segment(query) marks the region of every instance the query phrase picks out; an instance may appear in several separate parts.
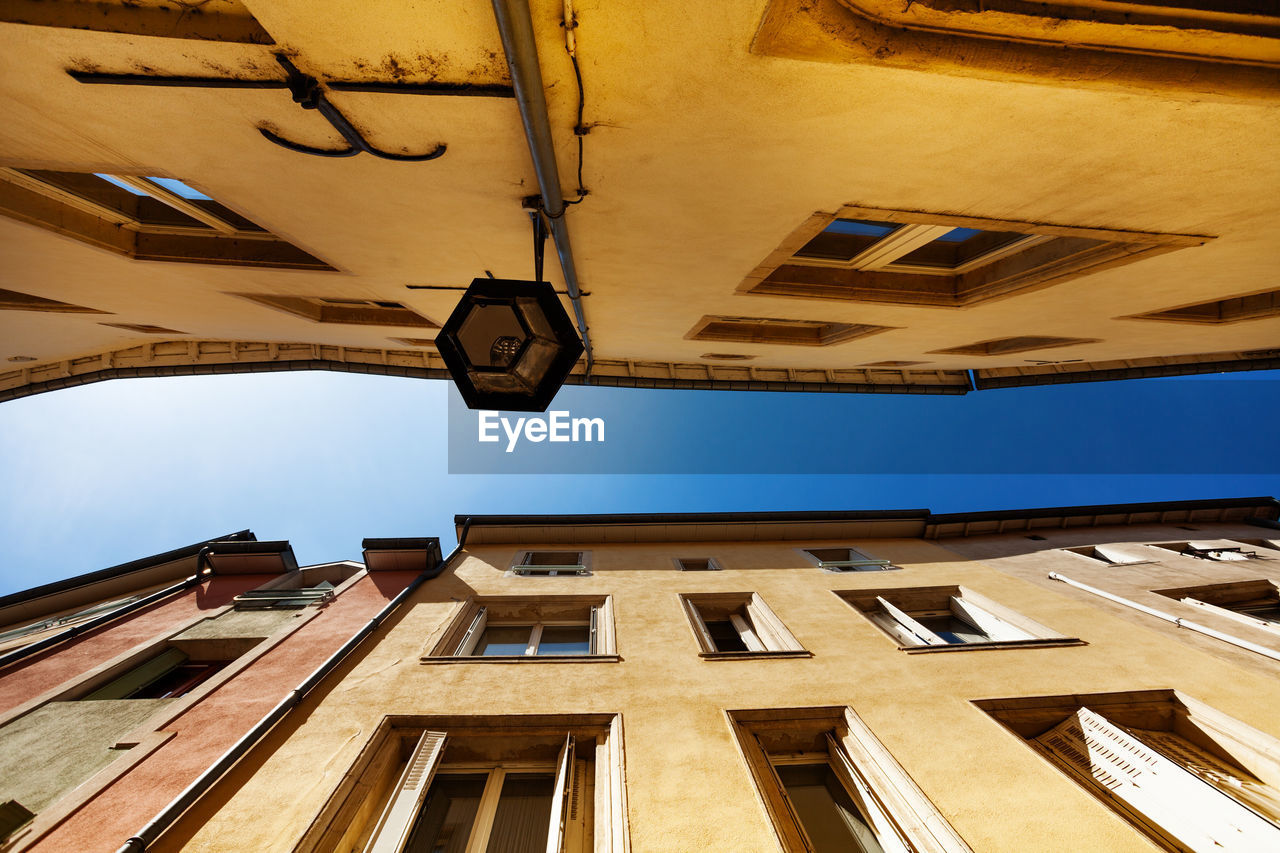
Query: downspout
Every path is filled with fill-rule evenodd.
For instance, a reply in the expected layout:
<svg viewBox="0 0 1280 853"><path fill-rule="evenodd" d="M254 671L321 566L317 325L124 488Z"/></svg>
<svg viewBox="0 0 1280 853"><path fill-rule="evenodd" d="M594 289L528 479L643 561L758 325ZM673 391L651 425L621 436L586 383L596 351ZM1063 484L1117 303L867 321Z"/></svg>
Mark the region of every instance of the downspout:
<svg viewBox="0 0 1280 853"><path fill-rule="evenodd" d="M423 572L389 602L366 624L282 700L147 824L118 848L116 853L142 853L225 774L330 673L369 636L423 583L438 576L463 550L471 522L469 516L465 521L455 549L434 568Z"/></svg>
<svg viewBox="0 0 1280 853"><path fill-rule="evenodd" d="M1049 572L1048 577L1076 588L1174 624L1178 627L1200 633L1280 662L1280 652L1268 648L1183 618L1177 617L1108 592L1073 580L1055 572Z"/></svg>
<svg viewBox="0 0 1280 853"><path fill-rule="evenodd" d="M14 650L0 656L0 668L37 653L108 623L118 618L146 607L167 597L194 587L205 580L208 575L205 570L210 547L206 545L198 553L195 574L182 581L81 623L41 640Z"/></svg>
<svg viewBox="0 0 1280 853"><path fill-rule="evenodd" d="M586 379L590 379L593 367L593 350L585 317L565 214L567 209L563 198L531 17L527 0L492 0L494 11L542 198L542 215L548 221L586 354Z"/></svg>

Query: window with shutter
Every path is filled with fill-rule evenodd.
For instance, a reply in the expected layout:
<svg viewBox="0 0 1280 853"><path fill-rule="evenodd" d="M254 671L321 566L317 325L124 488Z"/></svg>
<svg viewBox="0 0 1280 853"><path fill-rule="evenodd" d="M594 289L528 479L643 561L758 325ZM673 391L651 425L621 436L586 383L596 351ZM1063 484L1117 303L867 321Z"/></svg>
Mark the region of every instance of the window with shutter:
<svg viewBox="0 0 1280 853"><path fill-rule="evenodd" d="M423 658L423 662L509 662L527 660L617 660L613 623L612 598L608 596L481 596L463 602L457 615Z"/></svg>
<svg viewBox="0 0 1280 853"><path fill-rule="evenodd" d="M518 553L510 569L511 574L518 576L539 576L546 577L569 576L586 576L591 574L589 552L575 551L524 551Z"/></svg>
<svg viewBox="0 0 1280 853"><path fill-rule="evenodd" d="M1196 608L1202 612L1212 614L1273 633L1280 632L1280 589L1275 582L1268 579L1202 585L1153 591Z"/></svg>
<svg viewBox="0 0 1280 853"><path fill-rule="evenodd" d="M758 655L809 656L806 651L762 599L756 593L704 593L680 595L681 602L705 658L718 658Z"/></svg>
<svg viewBox="0 0 1280 853"><path fill-rule="evenodd" d="M834 572L855 572L897 570L899 567L892 564L889 560L875 557L859 549L850 547L819 547L802 549L802 551L811 561L824 570Z"/></svg>
<svg viewBox="0 0 1280 853"><path fill-rule="evenodd" d="M628 853L624 800L621 784L621 728L616 714L524 718L511 716L438 718L449 726L424 730L403 728L388 719L299 843L296 851L353 850L375 853ZM558 721L563 728L553 736Z"/></svg>
<svg viewBox="0 0 1280 853"><path fill-rule="evenodd" d="M734 730L783 851L790 853L965 853L970 849L856 715L848 708L808 708L729 712Z"/></svg>
<svg viewBox="0 0 1280 853"><path fill-rule="evenodd" d="M1010 646L1080 644L1079 640L1061 636L1048 628L977 593L957 586L833 591L897 641L907 651L1005 647Z"/></svg>

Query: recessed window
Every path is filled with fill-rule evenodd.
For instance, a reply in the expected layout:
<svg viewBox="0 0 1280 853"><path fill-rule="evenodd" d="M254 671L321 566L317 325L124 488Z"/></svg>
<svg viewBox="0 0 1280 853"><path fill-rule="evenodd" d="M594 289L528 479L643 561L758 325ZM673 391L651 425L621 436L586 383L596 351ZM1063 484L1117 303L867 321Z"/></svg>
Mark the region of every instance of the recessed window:
<svg viewBox="0 0 1280 853"><path fill-rule="evenodd" d="M815 214L750 274L739 290L757 294L818 297L902 304L962 307L1003 295L1067 281L1093 271L1207 241L1206 237L1051 226L1034 223L846 206L836 214Z"/></svg>
<svg viewBox="0 0 1280 853"><path fill-rule="evenodd" d="M538 576L545 577L568 576L583 576L591 574L586 552L574 551L525 551L517 555L517 560L510 568L511 573L518 576Z"/></svg>
<svg viewBox="0 0 1280 853"><path fill-rule="evenodd" d="M177 330L159 326L143 324L117 323L98 323L100 325L147 334L186 334Z"/></svg>
<svg viewBox="0 0 1280 853"><path fill-rule="evenodd" d="M333 270L332 266L302 250L203 193L176 179L109 174L9 168L0 170L0 214L30 223L136 260L181 262L290 269Z"/></svg>
<svg viewBox="0 0 1280 853"><path fill-rule="evenodd" d="M160 699L177 698L187 694L231 663L231 660L191 660L186 653L176 648L167 648L158 655L138 665L97 689L81 697L81 701L125 699Z"/></svg>
<svg viewBox="0 0 1280 853"><path fill-rule="evenodd" d="M717 571L722 568L713 558L707 557L700 558L675 558L676 565L682 571Z"/></svg>
<svg viewBox="0 0 1280 853"><path fill-rule="evenodd" d="M485 596L472 599L465 603L442 637L423 660L436 663L442 660L501 661L548 659L616 657L611 597L605 596L523 596L505 597Z"/></svg>
<svg viewBox="0 0 1280 853"><path fill-rule="evenodd" d="M822 569L833 572L842 572L883 571L900 569L888 560L876 557L861 550L850 547L834 547L832 548L814 548L804 549L804 553Z"/></svg>
<svg viewBox="0 0 1280 853"><path fill-rule="evenodd" d="M108 312L9 290L0 289L0 310L14 310L35 311L57 313L78 313L107 314Z"/></svg>
<svg viewBox="0 0 1280 853"><path fill-rule="evenodd" d="M772 655L805 656L809 655L779 619L756 593L710 593L706 594L684 594L680 597L705 658L718 658L751 655Z"/></svg>
<svg viewBox="0 0 1280 853"><path fill-rule="evenodd" d="M986 700L973 703L1021 737L1038 752L1167 850L1280 850L1280 742L1197 701L1168 690L1105 694Z"/></svg>
<svg viewBox="0 0 1280 853"><path fill-rule="evenodd" d="M770 318L714 316L709 315L703 317L685 337L689 339L800 346L829 346L869 335L891 330L891 327L808 320L797 320Z"/></svg>
<svg viewBox="0 0 1280 853"><path fill-rule="evenodd" d="M1200 303L1182 307L1136 315L1131 319L1154 320L1213 325L1280 316L1280 289L1266 292Z"/></svg>
<svg viewBox="0 0 1280 853"><path fill-rule="evenodd" d="M97 604L74 612L52 617L5 631L0 633L0 651L26 645L40 638L39 635L63 630L71 626L124 607L142 596L132 596Z"/></svg>
<svg viewBox="0 0 1280 853"><path fill-rule="evenodd" d="M729 711L733 729L782 850L788 853L904 853L927 850L936 853L971 853L968 847L855 713L846 707Z"/></svg>
<svg viewBox="0 0 1280 853"><path fill-rule="evenodd" d="M1098 342L1098 339L1086 339L1043 336L1021 336L983 341L971 344L929 351L935 354L985 356L996 356Z"/></svg>
<svg viewBox="0 0 1280 853"><path fill-rule="evenodd" d="M586 853L624 853L628 846L620 722L616 716L596 714L524 719L517 715L427 718L424 732L422 718L384 722L304 835L303 850L362 850L368 853L486 851L490 853Z"/></svg>
<svg viewBox="0 0 1280 853"><path fill-rule="evenodd" d="M1217 562L1238 562L1261 559L1266 560L1273 558L1266 556L1261 556L1257 551L1232 541L1224 540L1202 540L1198 541L1158 543L1151 543L1156 547L1165 549L1189 557Z"/></svg>
<svg viewBox="0 0 1280 853"><path fill-rule="evenodd" d="M1250 581L1203 585L1153 591L1198 608L1251 626L1273 631L1280 631L1280 591L1274 581L1261 579Z"/></svg>
<svg viewBox="0 0 1280 853"><path fill-rule="evenodd" d="M1061 549L1089 559L1110 565L1134 565L1152 562L1151 553L1143 553L1143 546L1133 545L1094 545L1067 548Z"/></svg>
<svg viewBox="0 0 1280 853"><path fill-rule="evenodd" d="M417 327L426 328L438 328L436 322L396 301L334 297L304 297L251 293L236 293L241 297L313 322L331 324Z"/></svg>
<svg viewBox="0 0 1280 853"><path fill-rule="evenodd" d="M1018 645L1079 644L1078 640L1063 636L983 596L958 586L836 591L839 596L909 651L918 651Z"/></svg>

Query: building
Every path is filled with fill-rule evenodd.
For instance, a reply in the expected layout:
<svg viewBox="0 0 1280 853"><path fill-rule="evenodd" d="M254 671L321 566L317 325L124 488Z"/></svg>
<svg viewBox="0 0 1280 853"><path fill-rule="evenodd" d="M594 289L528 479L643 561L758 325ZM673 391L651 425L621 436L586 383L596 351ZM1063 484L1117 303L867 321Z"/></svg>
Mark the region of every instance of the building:
<svg viewBox="0 0 1280 853"><path fill-rule="evenodd" d="M422 540L385 540L365 553L371 573L418 568L416 583L378 614L376 629L318 668L292 709L266 719L162 810L132 806L88 850L292 851L349 850L776 851L1273 850L1280 833L1280 686L1280 503L1270 497L937 515L926 510L568 516L457 516L459 547L442 562L423 561ZM7 849L65 850L47 841Z"/></svg>
<svg viewBox="0 0 1280 853"><path fill-rule="evenodd" d="M973 0L750 0L696 11L672 0L610 6L536 1L527 33L522 2L499 0L507 41L489 4L444 2L362 5L339 2L47 0L0 7L0 256L0 399L116 377L318 369L443 378L433 338L473 278L533 278L530 209L546 211L561 264L547 262L547 275L576 305L590 348L571 381L613 385L951 394L1014 385L1277 367L1280 149L1275 130L1280 79L1280 21L1271 5L1250 0L1157 2ZM513 100L511 67L540 74L527 102ZM520 107L548 117L545 137L527 139Z"/></svg>
<svg viewBox="0 0 1280 853"><path fill-rule="evenodd" d="M369 620L440 557L436 540L413 540L417 562L377 561L381 545L394 544L398 556L406 543L369 540L365 565L346 561L299 567L288 542L259 542L249 530L0 598L0 850L113 850L178 795L267 715L286 712L313 671L347 643L377 625Z"/></svg>

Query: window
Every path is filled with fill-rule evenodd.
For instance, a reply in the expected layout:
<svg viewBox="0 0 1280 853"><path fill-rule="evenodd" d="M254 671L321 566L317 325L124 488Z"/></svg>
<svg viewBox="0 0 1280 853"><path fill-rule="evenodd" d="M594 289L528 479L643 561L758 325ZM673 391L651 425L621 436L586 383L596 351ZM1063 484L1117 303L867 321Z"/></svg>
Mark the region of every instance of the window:
<svg viewBox="0 0 1280 853"><path fill-rule="evenodd" d="M497 662L509 662L517 660L617 659L613 625L612 599L608 596L572 596L508 597L486 596L467 601L424 661L431 662L466 660Z"/></svg>
<svg viewBox="0 0 1280 853"><path fill-rule="evenodd" d="M192 660L181 650L171 647L82 697L80 701L122 699L164 699L184 696L209 679L232 662L231 660Z"/></svg>
<svg viewBox="0 0 1280 853"><path fill-rule="evenodd" d="M283 609L298 609L311 605L324 605L330 602L365 569L361 564L352 562L337 562L328 564L307 567L287 572L256 589L237 595L233 601L236 610Z"/></svg>
<svg viewBox="0 0 1280 853"><path fill-rule="evenodd" d="M1017 645L1078 644L1080 640L1064 637L1037 623L976 593L958 586L838 591L834 592L909 651L929 651L947 649Z"/></svg>
<svg viewBox="0 0 1280 853"><path fill-rule="evenodd" d="M706 315L684 337L693 340L809 346L829 346L880 332L889 331L892 327L819 321L752 317L735 317Z"/></svg>
<svg viewBox="0 0 1280 853"><path fill-rule="evenodd" d="M332 266L278 237L206 195L175 179L28 169L0 168L0 214L63 234L87 244L137 260L166 261L292 269L333 270Z"/></svg>
<svg viewBox="0 0 1280 853"><path fill-rule="evenodd" d="M1240 296L1143 314L1133 315L1132 319L1158 320L1187 323L1213 325L1280 316L1280 289L1267 292Z"/></svg>
<svg viewBox="0 0 1280 853"><path fill-rule="evenodd" d="M1100 562L1112 565L1132 565L1152 562L1148 556L1142 553L1143 546L1105 545L1097 545L1066 548L1064 550Z"/></svg>
<svg viewBox="0 0 1280 853"><path fill-rule="evenodd" d="M9 290L0 289L0 310L19 310L58 313L80 313L103 314L111 313L90 308Z"/></svg>
<svg viewBox="0 0 1280 853"><path fill-rule="evenodd" d="M608 715L576 715L568 717L473 717L427 718L426 730L418 720L385 720L342 784L302 838L298 851L359 850L369 853L492 851L496 853L622 853L628 848L619 717Z"/></svg>
<svg viewBox="0 0 1280 853"><path fill-rule="evenodd" d="M440 327L429 318L396 301L354 298L289 296L254 293L237 293L236 295L270 308L276 309L313 322L328 324L415 327L434 329Z"/></svg>
<svg viewBox="0 0 1280 853"><path fill-rule="evenodd" d="M859 718L849 708L807 708L728 712L733 729L783 850L787 853L910 853L959 853L970 850Z"/></svg>
<svg viewBox="0 0 1280 853"><path fill-rule="evenodd" d="M52 617L44 620L8 630L0 633L0 650L21 646L39 639L37 635L48 632L60 631L70 626L121 608L137 600L143 596L136 595L129 597L100 603L72 613Z"/></svg>
<svg viewBox="0 0 1280 853"><path fill-rule="evenodd" d="M849 547L815 548L804 549L804 553L822 569L833 572L862 571L880 571L895 570L899 568L886 559L879 559L857 549Z"/></svg>
<svg viewBox="0 0 1280 853"><path fill-rule="evenodd" d="M705 658L736 657L746 655L810 656L756 593L709 593L680 595L681 600L702 650L701 656Z"/></svg>
<svg viewBox="0 0 1280 853"><path fill-rule="evenodd" d="M1096 343L1100 339L1087 339L1044 336L1020 336L1015 337L987 340L970 344L928 351L933 354L985 356L997 356L1090 343Z"/></svg>
<svg viewBox="0 0 1280 853"><path fill-rule="evenodd" d="M1280 591L1273 580L1255 580L1233 583L1214 584L1172 589L1155 590L1157 593L1221 616L1259 628L1280 632Z"/></svg>
<svg viewBox="0 0 1280 853"><path fill-rule="evenodd" d="M567 575L574 576L590 575L588 552L572 551L526 551L519 553L510 570L512 574L520 576L545 576L550 577Z"/></svg>
<svg viewBox="0 0 1280 853"><path fill-rule="evenodd" d="M1161 543L1154 543L1156 547L1163 548L1186 556L1219 562L1233 562L1257 559L1273 559L1261 556L1255 551L1244 547L1239 543L1227 540L1202 540L1200 541Z"/></svg>
<svg viewBox="0 0 1280 853"><path fill-rule="evenodd" d="M1086 696L985 700L975 703L1167 850L1280 850L1280 742L1175 691L1147 691Z"/></svg>
<svg viewBox="0 0 1280 853"><path fill-rule="evenodd" d="M677 567L682 571L718 571L722 568L717 561L712 558L674 558Z"/></svg>
<svg viewBox="0 0 1280 853"><path fill-rule="evenodd" d="M742 284L739 290L758 294L814 297L913 305L961 307L980 303L995 297L1070 280L1105 266L1110 267L1208 240L1203 237L1060 227L1035 223L847 206L832 214L815 214L787 238ZM1044 347L1037 345L1009 351Z"/></svg>

